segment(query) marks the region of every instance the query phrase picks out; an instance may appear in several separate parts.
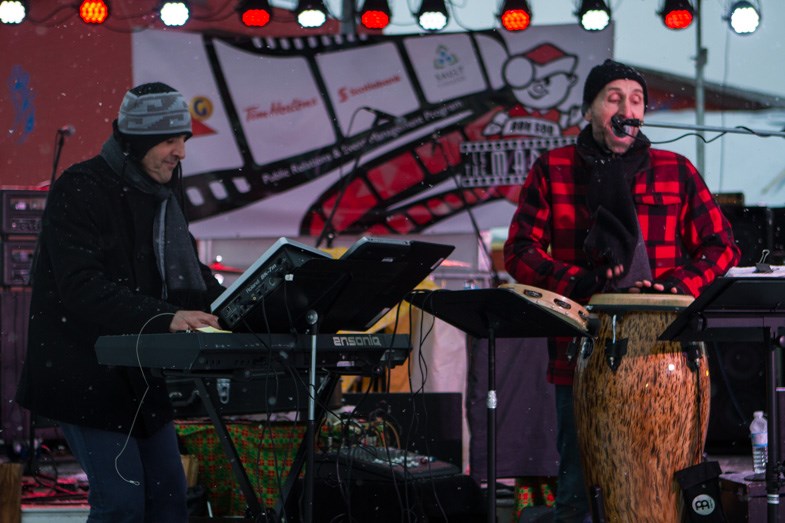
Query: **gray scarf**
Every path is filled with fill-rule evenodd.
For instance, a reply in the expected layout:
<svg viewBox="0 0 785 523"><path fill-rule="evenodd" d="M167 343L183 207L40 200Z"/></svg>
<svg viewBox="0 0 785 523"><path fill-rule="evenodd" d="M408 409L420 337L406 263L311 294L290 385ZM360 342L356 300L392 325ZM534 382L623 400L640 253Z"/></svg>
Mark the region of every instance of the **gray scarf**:
<svg viewBox="0 0 785 523"><path fill-rule="evenodd" d="M110 137L103 146L100 154L118 177L132 187L146 194L153 195L160 204L154 220L152 242L157 265L163 283L162 299L167 299L170 291L205 291L206 287L191 240L186 219L176 198L170 188L156 182L143 172L135 161L130 161L114 137Z"/></svg>

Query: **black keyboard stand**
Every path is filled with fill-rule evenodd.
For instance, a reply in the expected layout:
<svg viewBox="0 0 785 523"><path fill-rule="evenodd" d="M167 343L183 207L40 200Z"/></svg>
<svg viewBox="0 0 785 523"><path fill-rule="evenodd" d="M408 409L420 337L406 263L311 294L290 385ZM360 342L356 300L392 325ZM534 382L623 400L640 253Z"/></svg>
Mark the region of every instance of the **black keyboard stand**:
<svg viewBox="0 0 785 523"><path fill-rule="evenodd" d="M701 295L688 307L682 311L666 330L660 336L660 340L678 340L683 342L704 341L729 341L758 343L762 349L767 350L766 365L766 403L768 422L768 461L765 474L767 497L767 523L778 523L780 478L781 466L779 460L780 450L778 408L776 391L778 371L779 351L785 344L785 279L768 277L753 277L720 278L705 288Z"/></svg>
<svg viewBox="0 0 785 523"><path fill-rule="evenodd" d="M432 271L432 262L424 263L415 252L399 260L375 259L371 260L319 259L309 260L285 276L283 283L277 291L266 298L265 321L274 324L281 322L299 333L305 330L311 337L312 342L309 369L309 402L306 435L303 442L307 463L302 511L305 523L313 522L314 459L316 430L321 422L325 406L333 387L328 387L327 397L321 398L317 415L315 387L316 357L316 338L320 330L327 332L336 332L340 330L366 330L391 307L398 303ZM262 514L261 508L254 493L244 491L247 499L256 506L250 509ZM275 515L280 517L288 495L288 490L279 499ZM285 486L298 477L300 470L293 467Z"/></svg>
<svg viewBox="0 0 785 523"><path fill-rule="evenodd" d="M511 289L496 288L489 289L418 291L407 296L407 301L476 338L488 338L487 444L487 522L492 523L496 521L496 416L497 402L495 376L495 343L497 338L516 338L562 336L582 336L587 334L565 319L526 299Z"/></svg>
<svg viewBox="0 0 785 523"><path fill-rule="evenodd" d="M261 523L281 521L284 513L286 501L301 471L309 450L308 439L302 441L278 498L275 509L271 511L263 507L254 489L221 415L215 407L219 402L215 388L206 386L204 377L192 376L196 385L206 411L214 427L225 454L231 465L235 477L246 500L247 508L247 517L255 522ZM318 419L321 420L324 413L324 408L327 404L337 382L337 374L328 374L324 379L322 386L318 394L319 399L316 403L319 407ZM314 412L314 423L318 416Z"/></svg>

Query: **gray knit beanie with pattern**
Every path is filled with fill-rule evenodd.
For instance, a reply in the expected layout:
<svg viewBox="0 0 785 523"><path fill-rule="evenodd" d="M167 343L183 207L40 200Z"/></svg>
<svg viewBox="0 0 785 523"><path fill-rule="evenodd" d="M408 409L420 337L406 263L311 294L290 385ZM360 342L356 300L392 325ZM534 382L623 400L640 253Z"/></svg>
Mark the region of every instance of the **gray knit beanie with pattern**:
<svg viewBox="0 0 785 523"><path fill-rule="evenodd" d="M160 82L141 84L129 90L123 98L117 119L114 123L116 136L126 150L138 159L142 159L150 148L172 137L184 135L189 139L192 135L191 117L188 105L183 95L170 86Z"/></svg>

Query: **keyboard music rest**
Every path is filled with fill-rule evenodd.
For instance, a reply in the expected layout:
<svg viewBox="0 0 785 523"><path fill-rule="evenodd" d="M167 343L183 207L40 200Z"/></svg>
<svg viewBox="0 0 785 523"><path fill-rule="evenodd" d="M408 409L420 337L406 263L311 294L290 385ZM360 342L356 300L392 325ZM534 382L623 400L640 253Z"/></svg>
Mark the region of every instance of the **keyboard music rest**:
<svg viewBox="0 0 785 523"><path fill-rule="evenodd" d="M197 332L180 333L102 336L96 342L96 352L99 364L182 371L230 371L263 370L278 366L305 369L310 367L311 336L302 334L203 333ZM380 365L394 367L404 362L411 351L410 336L403 334L318 334L316 346L317 367L347 374L365 374Z"/></svg>

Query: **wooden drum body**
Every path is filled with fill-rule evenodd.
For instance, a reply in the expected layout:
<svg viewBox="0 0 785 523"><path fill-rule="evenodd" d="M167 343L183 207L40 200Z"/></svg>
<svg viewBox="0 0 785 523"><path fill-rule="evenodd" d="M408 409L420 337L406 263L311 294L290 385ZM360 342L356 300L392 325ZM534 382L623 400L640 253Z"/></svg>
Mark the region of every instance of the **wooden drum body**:
<svg viewBox="0 0 785 523"><path fill-rule="evenodd" d="M702 346L698 346L701 356L696 371L691 369L680 343L656 341L658 337L675 318L678 312L694 301L690 296L642 294L606 294L593 297L588 308L599 316L600 326L592 348L584 348L578 356L574 386L575 414L587 488L600 486L609 523L643 522L679 522L683 520L682 497L673 473L700 462L708 424L710 387L707 361ZM619 366L613 371L606 355L606 345L622 344L626 338L626 353L614 362Z"/></svg>

